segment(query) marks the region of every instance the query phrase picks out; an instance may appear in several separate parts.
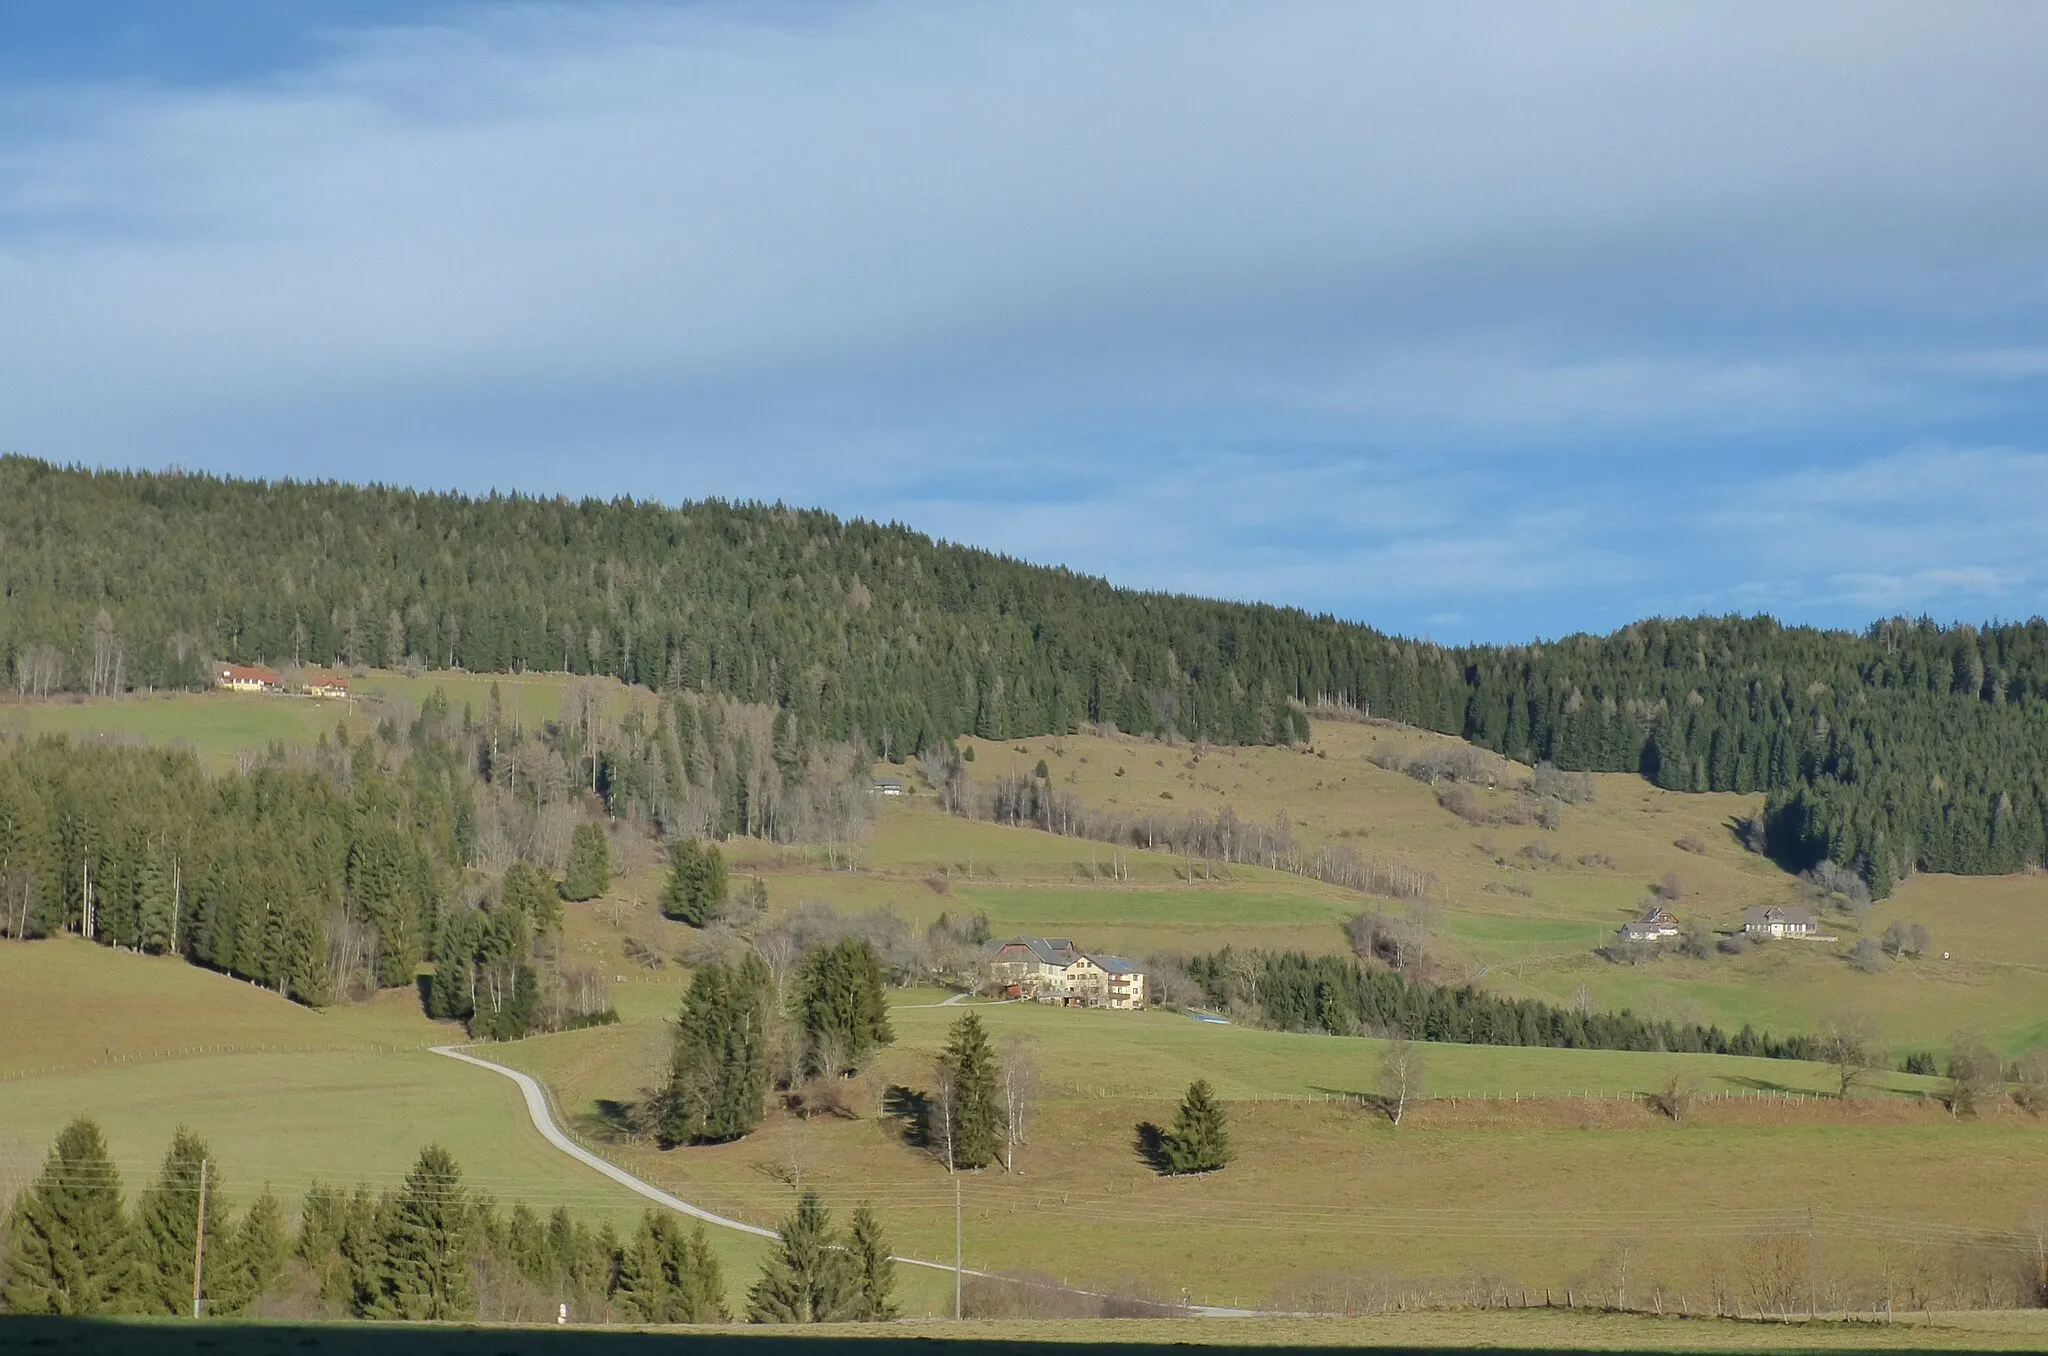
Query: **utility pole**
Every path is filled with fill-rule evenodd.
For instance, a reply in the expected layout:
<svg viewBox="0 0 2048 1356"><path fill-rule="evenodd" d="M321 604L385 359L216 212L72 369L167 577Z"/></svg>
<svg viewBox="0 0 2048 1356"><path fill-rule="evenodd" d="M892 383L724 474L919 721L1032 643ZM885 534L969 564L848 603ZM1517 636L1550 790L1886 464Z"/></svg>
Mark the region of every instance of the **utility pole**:
<svg viewBox="0 0 2048 1356"><path fill-rule="evenodd" d="M954 1176L956 1215L956 1251L955 1274L954 1316L956 1321L962 1319L963 1218L960 1179L956 1169Z"/></svg>
<svg viewBox="0 0 2048 1356"><path fill-rule="evenodd" d="M192 1314L195 1320L201 1318L203 1298L202 1290L204 1249L210 1161L202 1158L199 1187L195 1237Z"/></svg>

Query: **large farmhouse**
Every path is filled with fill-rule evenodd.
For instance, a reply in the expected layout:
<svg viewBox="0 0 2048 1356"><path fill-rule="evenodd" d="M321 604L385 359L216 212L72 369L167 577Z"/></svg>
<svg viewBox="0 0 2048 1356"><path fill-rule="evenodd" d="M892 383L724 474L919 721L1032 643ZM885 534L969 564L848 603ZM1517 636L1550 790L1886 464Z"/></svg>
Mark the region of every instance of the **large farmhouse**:
<svg viewBox="0 0 2048 1356"><path fill-rule="evenodd" d="M983 960L992 984L1007 995L1062 1005L1134 1010L1144 1006L1145 991L1144 974L1129 960L1113 955L1082 953L1069 938L1016 937L991 941L984 946Z"/></svg>
<svg viewBox="0 0 2048 1356"><path fill-rule="evenodd" d="M228 690L244 692L276 692L282 690L281 677L274 671L257 666L223 664L217 671L217 685Z"/></svg>
<svg viewBox="0 0 2048 1356"><path fill-rule="evenodd" d="M1680 926L1676 917L1667 909L1657 907L1651 909L1638 919L1622 926L1621 937L1625 941L1656 943L1680 936Z"/></svg>

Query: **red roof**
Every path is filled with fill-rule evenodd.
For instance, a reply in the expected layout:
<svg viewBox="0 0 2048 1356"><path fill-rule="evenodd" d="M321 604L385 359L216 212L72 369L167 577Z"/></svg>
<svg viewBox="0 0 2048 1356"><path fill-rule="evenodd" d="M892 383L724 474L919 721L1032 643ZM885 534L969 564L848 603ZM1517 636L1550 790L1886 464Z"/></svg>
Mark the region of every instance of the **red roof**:
<svg viewBox="0 0 2048 1356"><path fill-rule="evenodd" d="M279 683L279 676L273 671L255 666L229 664L222 667L220 677L222 682L258 682L273 684Z"/></svg>

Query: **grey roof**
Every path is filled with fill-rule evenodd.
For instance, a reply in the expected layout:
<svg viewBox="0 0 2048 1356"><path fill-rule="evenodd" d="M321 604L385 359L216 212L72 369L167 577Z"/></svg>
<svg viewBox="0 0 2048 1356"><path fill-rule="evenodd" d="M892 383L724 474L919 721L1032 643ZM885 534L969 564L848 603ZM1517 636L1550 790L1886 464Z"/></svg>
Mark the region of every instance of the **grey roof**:
<svg viewBox="0 0 2048 1356"><path fill-rule="evenodd" d="M1088 958L1107 973L1139 973L1139 967L1125 957L1091 954Z"/></svg>
<svg viewBox="0 0 2048 1356"><path fill-rule="evenodd" d="M993 956L1008 946L1022 945L1028 948L1036 958L1045 964L1063 966L1071 964L1079 954L1069 938L1012 937L1000 939L992 939L983 945L984 956Z"/></svg>
<svg viewBox="0 0 2048 1356"><path fill-rule="evenodd" d="M1774 914L1788 924L1810 926L1816 925L1817 919L1815 913L1803 908L1782 908L1778 906L1755 906L1744 910L1744 924L1769 922Z"/></svg>

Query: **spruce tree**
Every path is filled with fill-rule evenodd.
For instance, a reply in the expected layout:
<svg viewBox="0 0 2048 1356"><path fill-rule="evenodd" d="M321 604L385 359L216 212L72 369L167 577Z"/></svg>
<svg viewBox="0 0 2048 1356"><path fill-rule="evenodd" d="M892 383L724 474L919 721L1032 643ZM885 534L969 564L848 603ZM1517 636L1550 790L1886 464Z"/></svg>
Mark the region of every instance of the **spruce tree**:
<svg viewBox="0 0 2048 1356"><path fill-rule="evenodd" d="M189 1129L179 1126L155 1182L143 1192L138 1203L136 1307L146 1313L180 1315L191 1312L195 1237L200 1201L202 1162L212 1168L208 1145ZM211 1312L211 1299L225 1267L227 1250L232 1244L218 1173L209 1169L206 1208L207 1249L204 1257L202 1294L209 1298L205 1312Z"/></svg>
<svg viewBox="0 0 2048 1356"><path fill-rule="evenodd" d="M1174 1173L1202 1173L1219 1170L1228 1164L1231 1158L1224 1112L1206 1080L1196 1080L1190 1087L1177 1113L1173 1129L1165 1136L1164 1151L1169 1169Z"/></svg>
<svg viewBox="0 0 2048 1356"><path fill-rule="evenodd" d="M217 1280L209 1284L207 1312L218 1317L231 1317L243 1314L269 1291L283 1272L288 1253L281 1202L267 1187L242 1217L227 1244L226 1260Z"/></svg>
<svg viewBox="0 0 2048 1356"><path fill-rule="evenodd" d="M134 1276L131 1229L122 1204L120 1179L97 1124L81 1117L61 1131L37 1180L14 1200L8 1218L9 1246L3 1294L9 1311L20 1314L89 1315L121 1311L130 1298Z"/></svg>
<svg viewBox="0 0 2048 1356"><path fill-rule="evenodd" d="M869 1206L863 1204L853 1213L848 1248L855 1279L855 1302L852 1317L864 1321L890 1321L898 1316L899 1310L894 1301L895 1264L877 1218Z"/></svg>
<svg viewBox="0 0 2048 1356"><path fill-rule="evenodd" d="M978 1015L970 1012L953 1024L942 1059L950 1075L954 1140L952 1166L958 1169L983 1167L996 1159L1000 1129L995 1058Z"/></svg>
<svg viewBox="0 0 2048 1356"><path fill-rule="evenodd" d="M627 1316L641 1322L664 1322L670 1305L670 1294L661 1254L667 1226L662 1214L650 1207L644 1212L634 1237L624 1243L620 1250L614 1297Z"/></svg>
<svg viewBox="0 0 2048 1356"><path fill-rule="evenodd" d="M812 948L806 955L798 975L794 999L797 1019L803 1030L811 1073L845 1073L863 1066L879 1047L892 1043L894 1038L888 1015L882 967L872 945L865 940L850 938Z"/></svg>
<svg viewBox="0 0 2048 1356"><path fill-rule="evenodd" d="M395 1201L386 1232L386 1269L390 1307L406 1318L445 1321L474 1317L475 1299L470 1279L472 1206L462 1183L459 1167L446 1149L436 1144L423 1149Z"/></svg>
<svg viewBox="0 0 2048 1356"><path fill-rule="evenodd" d="M721 850L714 844L704 843L692 838L681 838L670 849L670 870L659 902L663 915L702 928L715 921L723 914L729 891L729 879Z"/></svg>
<svg viewBox="0 0 2048 1356"><path fill-rule="evenodd" d="M703 1225L699 1221L683 1241L677 1265L671 1279L673 1321L687 1323L723 1322L729 1317L725 1305L725 1285L722 1269Z"/></svg>
<svg viewBox="0 0 2048 1356"><path fill-rule="evenodd" d="M756 1323L818 1323L853 1319L858 1305L856 1280L849 1255L833 1246L829 1215L816 1191L805 1190L794 1213L778 1229L778 1243L764 1263L762 1273L748 1294L748 1321Z"/></svg>
<svg viewBox="0 0 2048 1356"><path fill-rule="evenodd" d="M595 822L587 821L578 825L573 832L562 890L562 898L578 902L594 899L606 894L611 887L612 871L608 841L603 826Z"/></svg>
<svg viewBox="0 0 2048 1356"><path fill-rule="evenodd" d="M737 1139L755 1129L764 1114L769 1077L768 1035L772 982L760 958L750 954L735 968L714 963L697 969L680 1012L658 1132L664 1145Z"/></svg>

